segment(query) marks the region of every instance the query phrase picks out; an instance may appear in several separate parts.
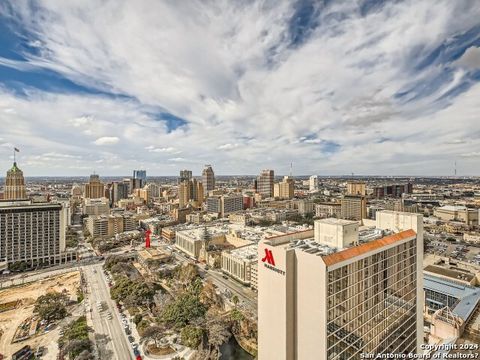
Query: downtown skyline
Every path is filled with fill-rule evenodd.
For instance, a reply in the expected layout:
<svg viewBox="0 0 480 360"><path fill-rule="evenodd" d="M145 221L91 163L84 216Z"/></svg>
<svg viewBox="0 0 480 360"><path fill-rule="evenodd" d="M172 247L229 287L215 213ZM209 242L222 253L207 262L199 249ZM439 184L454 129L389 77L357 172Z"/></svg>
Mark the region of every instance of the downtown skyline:
<svg viewBox="0 0 480 360"><path fill-rule="evenodd" d="M130 175L132 169L146 169L150 176L177 176L180 169L190 169L197 177L205 164L211 164L218 175L258 174L262 169L274 169L276 174L288 174L293 161L293 174L316 175L453 176L456 161L458 175L480 175L480 147L478 117L480 110L480 7L469 1L426 1L421 3L369 1L349 2L263 1L211 3L195 2L186 3L109 1L62 2L46 1L4 1L0 6L0 164L4 172L11 167L13 146L20 148L18 162L26 176L87 176L94 171L104 176Z"/></svg>

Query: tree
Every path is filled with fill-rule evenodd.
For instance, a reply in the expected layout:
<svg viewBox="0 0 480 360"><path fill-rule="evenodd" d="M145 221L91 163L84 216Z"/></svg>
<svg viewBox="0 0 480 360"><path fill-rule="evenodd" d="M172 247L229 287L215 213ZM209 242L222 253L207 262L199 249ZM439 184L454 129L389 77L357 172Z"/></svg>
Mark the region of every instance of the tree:
<svg viewBox="0 0 480 360"><path fill-rule="evenodd" d="M221 345L228 341L231 336L231 334L228 328L227 324L219 319L215 319L207 324L207 329L208 343L210 348L210 352L214 351L217 355L217 358L219 358L220 352L219 350Z"/></svg>
<svg viewBox="0 0 480 360"><path fill-rule="evenodd" d="M133 317L133 321L135 325L137 325L141 322L143 317L142 316L141 314L137 314Z"/></svg>
<svg viewBox="0 0 480 360"><path fill-rule="evenodd" d="M95 358L92 353L88 350L84 350L74 359L77 360L94 360Z"/></svg>
<svg viewBox="0 0 480 360"><path fill-rule="evenodd" d="M237 295L233 295L231 299L234 304L236 310L237 306L237 305L239 301L239 299Z"/></svg>
<svg viewBox="0 0 480 360"><path fill-rule="evenodd" d="M198 269L197 268L194 264L188 263L188 264L181 266L177 267L175 277L176 278L178 282L185 286L192 283L195 279L199 277Z"/></svg>
<svg viewBox="0 0 480 360"><path fill-rule="evenodd" d="M154 341L156 347L158 347L158 343L162 338L164 333L164 329L161 327L157 325L153 325L153 326L146 327L143 333L141 341L147 343L150 341Z"/></svg>
<svg viewBox="0 0 480 360"><path fill-rule="evenodd" d="M36 300L34 308L34 313L38 314L42 319L47 321L58 320L66 317L67 313L66 305L69 299L68 296L62 293L54 292L41 296Z"/></svg>
<svg viewBox="0 0 480 360"><path fill-rule="evenodd" d="M70 359L81 360L88 360L92 359L92 355L90 354L92 347L88 334L92 330L88 327L85 315L69 323L64 329L64 333L58 341L59 348L63 350L63 352L68 354Z"/></svg>
<svg viewBox="0 0 480 360"><path fill-rule="evenodd" d="M211 280L207 280L203 287L202 291L200 293L200 300L205 306L209 308L213 306L219 308L219 309L223 309L223 300L221 296L217 294L215 287Z"/></svg>
<svg viewBox="0 0 480 360"><path fill-rule="evenodd" d="M162 312L160 317L162 322L181 328L187 325L191 321L204 316L206 309L205 305L200 302L198 295L187 292L182 294L170 304L168 304Z"/></svg>
<svg viewBox="0 0 480 360"><path fill-rule="evenodd" d="M203 337L203 330L199 327L198 327L191 325L186 325L181 331L181 340L182 344L193 349L197 349L200 344Z"/></svg>
<svg viewBox="0 0 480 360"><path fill-rule="evenodd" d="M69 354L70 359L75 359L81 354L86 352L89 353L91 349L91 344L89 340L79 340L76 339L69 341L64 348L64 352Z"/></svg>

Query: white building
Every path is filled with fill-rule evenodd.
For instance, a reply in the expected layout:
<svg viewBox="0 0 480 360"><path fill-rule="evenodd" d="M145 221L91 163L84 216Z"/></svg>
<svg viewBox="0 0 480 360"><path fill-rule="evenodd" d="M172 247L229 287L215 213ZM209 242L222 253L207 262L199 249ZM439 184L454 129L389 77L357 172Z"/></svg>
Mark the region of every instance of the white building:
<svg viewBox="0 0 480 360"><path fill-rule="evenodd" d="M221 268L223 272L245 285L249 285L251 281L251 267L257 262L258 250L258 244L252 244L232 250L222 251Z"/></svg>
<svg viewBox="0 0 480 360"><path fill-rule="evenodd" d="M309 191L314 192L318 190L318 176L316 175L311 175L309 179Z"/></svg>

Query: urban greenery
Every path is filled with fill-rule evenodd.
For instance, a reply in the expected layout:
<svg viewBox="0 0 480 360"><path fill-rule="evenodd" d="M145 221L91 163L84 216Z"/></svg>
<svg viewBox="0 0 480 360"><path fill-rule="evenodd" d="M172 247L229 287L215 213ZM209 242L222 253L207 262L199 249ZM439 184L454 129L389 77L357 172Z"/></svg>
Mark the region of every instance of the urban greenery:
<svg viewBox="0 0 480 360"><path fill-rule="evenodd" d="M38 297L35 303L34 309L34 313L38 315L41 319L48 321L58 320L64 318L67 314L67 310L66 306L69 299L67 295L63 293L54 292Z"/></svg>
<svg viewBox="0 0 480 360"><path fill-rule="evenodd" d="M80 357L83 359L88 359L92 358L91 354L92 348L92 344L89 338L89 331L91 331L87 324L86 316L82 316L71 322L64 328L64 333L59 340L59 346L63 354L68 354L69 359L77 359Z"/></svg>

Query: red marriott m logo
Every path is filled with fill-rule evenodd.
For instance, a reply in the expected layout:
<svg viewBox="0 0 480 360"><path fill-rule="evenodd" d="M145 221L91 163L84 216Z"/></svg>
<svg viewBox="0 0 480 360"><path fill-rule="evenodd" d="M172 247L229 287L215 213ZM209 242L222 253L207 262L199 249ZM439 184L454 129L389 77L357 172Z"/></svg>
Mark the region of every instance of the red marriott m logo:
<svg viewBox="0 0 480 360"><path fill-rule="evenodd" d="M262 258L262 262L266 262L271 265L275 266L275 262L273 256L272 251L268 249L265 249L265 256L266 257Z"/></svg>

